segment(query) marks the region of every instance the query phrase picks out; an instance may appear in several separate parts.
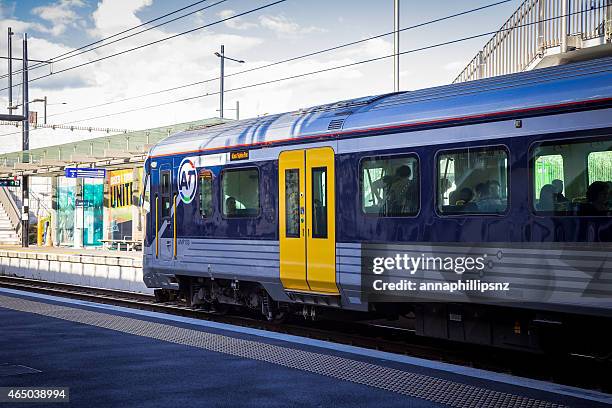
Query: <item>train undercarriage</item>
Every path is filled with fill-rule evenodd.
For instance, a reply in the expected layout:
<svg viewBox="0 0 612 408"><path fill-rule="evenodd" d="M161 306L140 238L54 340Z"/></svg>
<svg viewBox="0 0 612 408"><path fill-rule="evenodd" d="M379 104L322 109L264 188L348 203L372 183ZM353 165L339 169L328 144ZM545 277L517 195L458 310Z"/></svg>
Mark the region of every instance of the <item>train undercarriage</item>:
<svg viewBox="0 0 612 408"><path fill-rule="evenodd" d="M155 290L156 301L163 302L180 299L190 306L219 313L233 312L257 316L280 324L290 318L314 320L373 321L389 327L413 331L416 335L459 342L534 352L589 354L608 360L612 359L612 319L599 316L575 315L518 308L475 304L439 303L372 303L368 312L349 311L336 307L274 301L260 283L245 281L178 276L179 291L160 289Z"/></svg>

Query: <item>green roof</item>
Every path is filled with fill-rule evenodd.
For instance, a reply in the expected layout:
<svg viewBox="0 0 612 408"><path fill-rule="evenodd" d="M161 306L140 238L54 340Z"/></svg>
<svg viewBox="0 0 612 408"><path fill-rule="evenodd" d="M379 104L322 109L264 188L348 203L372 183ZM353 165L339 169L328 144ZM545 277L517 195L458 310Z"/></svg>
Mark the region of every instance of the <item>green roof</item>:
<svg viewBox="0 0 612 408"><path fill-rule="evenodd" d="M210 118L155 128L117 134L28 150L24 152L20 151L0 154L0 176L18 176L23 174L47 176L62 174L64 165L84 167L130 168L142 164L151 146L174 133L190 129L211 126L226 122L229 120L217 118ZM19 165L23 163L31 163L37 166L30 169L15 169L15 165ZM108 151L119 152L118 157L107 157Z"/></svg>

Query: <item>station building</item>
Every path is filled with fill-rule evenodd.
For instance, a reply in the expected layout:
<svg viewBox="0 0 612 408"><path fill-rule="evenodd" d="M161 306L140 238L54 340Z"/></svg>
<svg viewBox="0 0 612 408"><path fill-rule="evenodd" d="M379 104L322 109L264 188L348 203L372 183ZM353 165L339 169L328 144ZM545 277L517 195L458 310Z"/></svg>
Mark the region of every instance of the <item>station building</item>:
<svg viewBox="0 0 612 408"><path fill-rule="evenodd" d="M74 142L0 155L0 178L21 181L22 176L29 175L29 195L30 245L54 246L78 248L110 247L124 249L137 248L144 237L145 223L143 218L148 204L143 202L145 185L143 166L149 148L170 134L184 130L212 126L227 121L217 118L212 118L150 129L87 139ZM0 226L0 245L18 245L21 241L21 186L0 188L0 219L5 220ZM65 169L80 169L76 177Z"/></svg>

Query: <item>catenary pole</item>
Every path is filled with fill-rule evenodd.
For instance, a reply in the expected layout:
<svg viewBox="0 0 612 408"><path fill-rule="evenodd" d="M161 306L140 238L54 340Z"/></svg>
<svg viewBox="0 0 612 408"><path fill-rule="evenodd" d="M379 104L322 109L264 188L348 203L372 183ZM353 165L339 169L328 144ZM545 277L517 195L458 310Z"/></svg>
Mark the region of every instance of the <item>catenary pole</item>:
<svg viewBox="0 0 612 408"><path fill-rule="evenodd" d="M29 159L27 151L29 150L29 103L28 86L27 33L25 33L23 38L22 77L22 88L23 92L22 99L22 109L24 119L22 129L22 161L25 163L29 162ZM22 179L22 228L21 232L22 236L22 247L29 247L29 189L28 176L23 174Z"/></svg>
<svg viewBox="0 0 612 408"><path fill-rule="evenodd" d="M400 0L394 0L394 56L393 60L394 76L394 92L398 92L400 87L400 67L399 69L400 63Z"/></svg>

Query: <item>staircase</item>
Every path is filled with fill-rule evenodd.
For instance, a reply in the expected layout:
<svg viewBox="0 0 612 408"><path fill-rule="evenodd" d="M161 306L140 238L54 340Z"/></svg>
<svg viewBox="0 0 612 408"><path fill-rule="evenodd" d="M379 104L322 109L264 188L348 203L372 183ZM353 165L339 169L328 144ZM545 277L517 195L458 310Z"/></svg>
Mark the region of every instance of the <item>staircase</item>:
<svg viewBox="0 0 612 408"><path fill-rule="evenodd" d="M612 0L525 0L483 48L476 55L456 78L453 83L469 81L584 60L599 58L612 55Z"/></svg>
<svg viewBox="0 0 612 408"><path fill-rule="evenodd" d="M2 205L0 205L0 245L18 245L21 243L21 239L14 229L7 213Z"/></svg>

